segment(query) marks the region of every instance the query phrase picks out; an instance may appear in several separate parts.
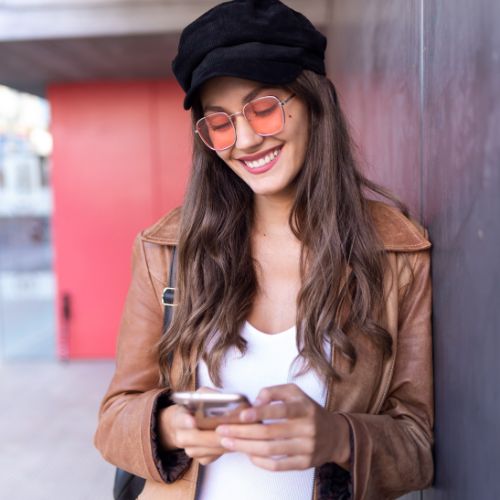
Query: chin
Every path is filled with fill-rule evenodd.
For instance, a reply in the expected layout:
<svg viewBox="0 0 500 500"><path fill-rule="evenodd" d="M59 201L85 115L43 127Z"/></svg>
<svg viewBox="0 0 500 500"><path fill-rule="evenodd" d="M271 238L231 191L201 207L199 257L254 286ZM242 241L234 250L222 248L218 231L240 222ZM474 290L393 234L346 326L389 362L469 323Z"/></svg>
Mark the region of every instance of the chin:
<svg viewBox="0 0 500 500"><path fill-rule="evenodd" d="M298 174L299 168L297 168L297 172L290 172L290 170L295 170L295 168L289 169L285 172L279 168L280 166L276 165L276 170L272 170L266 173L253 175L244 170L239 164L231 164L230 167L237 176L247 184L249 188L253 191L254 195L261 196L271 196L288 197L293 196L295 184L294 180Z"/></svg>
<svg viewBox="0 0 500 500"><path fill-rule="evenodd" d="M293 195L293 189L291 185L255 185L249 184L249 186L252 190L254 194L258 196L277 197L289 197Z"/></svg>

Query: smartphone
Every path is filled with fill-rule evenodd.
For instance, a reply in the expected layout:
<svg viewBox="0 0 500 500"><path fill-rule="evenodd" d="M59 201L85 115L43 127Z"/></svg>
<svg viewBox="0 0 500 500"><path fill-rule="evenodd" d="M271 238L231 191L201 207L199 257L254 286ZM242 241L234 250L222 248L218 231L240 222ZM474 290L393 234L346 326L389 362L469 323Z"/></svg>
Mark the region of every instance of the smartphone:
<svg viewBox="0 0 500 500"><path fill-rule="evenodd" d="M174 402L187 408L190 413L195 417L196 424L199 429L206 430L213 430L220 424L240 423L239 418L241 411L251 406L246 396L235 393L203 392L174 392L171 397Z"/></svg>

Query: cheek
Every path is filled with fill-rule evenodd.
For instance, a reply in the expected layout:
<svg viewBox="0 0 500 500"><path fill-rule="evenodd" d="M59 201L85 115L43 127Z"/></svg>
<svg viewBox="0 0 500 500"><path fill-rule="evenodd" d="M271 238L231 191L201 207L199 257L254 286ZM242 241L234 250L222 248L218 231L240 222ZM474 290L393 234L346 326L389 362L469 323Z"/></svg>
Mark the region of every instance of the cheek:
<svg viewBox="0 0 500 500"><path fill-rule="evenodd" d="M307 117L305 110L301 110L298 112L287 112L287 121L290 126L290 137L296 145L298 151L302 152L306 150L308 142L309 134L309 121Z"/></svg>
<svg viewBox="0 0 500 500"><path fill-rule="evenodd" d="M304 155L307 149L308 144L309 140L309 128L307 124L303 124L295 123L293 134L293 140L295 147L297 153Z"/></svg>

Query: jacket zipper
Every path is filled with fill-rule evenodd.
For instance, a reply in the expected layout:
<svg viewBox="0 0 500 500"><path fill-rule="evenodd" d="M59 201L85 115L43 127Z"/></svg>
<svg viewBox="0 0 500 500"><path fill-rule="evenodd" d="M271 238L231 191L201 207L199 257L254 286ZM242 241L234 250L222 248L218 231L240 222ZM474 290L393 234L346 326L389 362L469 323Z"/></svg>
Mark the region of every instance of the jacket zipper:
<svg viewBox="0 0 500 500"><path fill-rule="evenodd" d="M200 464L197 467L197 472L195 486L193 498L195 500L197 499L197 496L199 489L201 478Z"/></svg>
<svg viewBox="0 0 500 500"><path fill-rule="evenodd" d="M317 469L315 466L313 477L313 492L312 499L315 500L316 500L317 490L316 484L317 478Z"/></svg>

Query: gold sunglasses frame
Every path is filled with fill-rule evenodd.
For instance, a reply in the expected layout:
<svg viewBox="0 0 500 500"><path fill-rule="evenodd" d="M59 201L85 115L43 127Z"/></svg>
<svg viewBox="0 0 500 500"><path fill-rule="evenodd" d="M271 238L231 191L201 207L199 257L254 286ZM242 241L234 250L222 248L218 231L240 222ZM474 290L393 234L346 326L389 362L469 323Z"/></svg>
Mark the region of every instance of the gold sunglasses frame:
<svg viewBox="0 0 500 500"><path fill-rule="evenodd" d="M284 106L297 94L293 93L285 99L281 101L278 97L271 95L263 96L253 99L244 105L241 111L230 114L220 111L212 113L201 118L196 122L194 132L208 148L214 151L224 151L233 147L237 140L237 132L233 117L242 116L245 118L256 134L262 137L266 137L278 134L284 129L285 123L285 117ZM282 125L279 130L270 134L261 134L255 131L252 126L250 121L247 118L245 114L245 108L254 102L265 98L272 98L276 100L281 107L282 117ZM215 148L209 145L205 140L198 130L200 123L207 118L216 114L223 114L227 116L234 130L234 142L230 145L224 148Z"/></svg>

